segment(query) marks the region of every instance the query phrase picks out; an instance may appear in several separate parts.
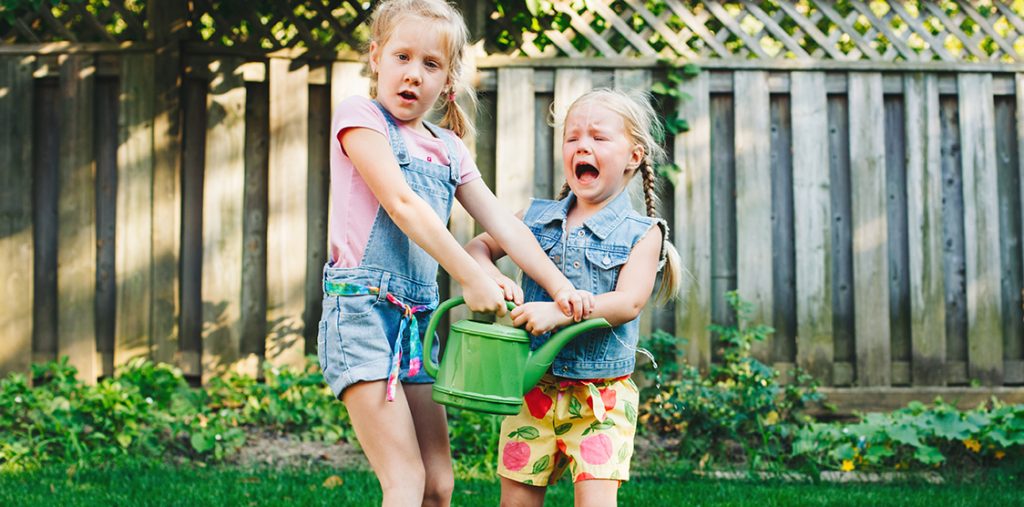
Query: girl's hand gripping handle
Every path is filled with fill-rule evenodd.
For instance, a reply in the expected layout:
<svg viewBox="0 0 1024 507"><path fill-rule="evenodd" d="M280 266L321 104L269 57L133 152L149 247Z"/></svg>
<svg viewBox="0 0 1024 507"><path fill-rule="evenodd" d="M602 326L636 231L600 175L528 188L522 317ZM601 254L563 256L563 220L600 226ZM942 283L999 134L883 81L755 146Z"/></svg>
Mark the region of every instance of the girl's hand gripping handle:
<svg viewBox="0 0 1024 507"><path fill-rule="evenodd" d="M424 369L432 378L436 378L439 366L433 360L433 356L431 351L437 326L445 313L452 308L465 302L463 297L456 297L441 303L433 313L427 327L424 337L424 359L423 363ZM509 311L515 308L515 304L511 302L507 302L505 310Z"/></svg>

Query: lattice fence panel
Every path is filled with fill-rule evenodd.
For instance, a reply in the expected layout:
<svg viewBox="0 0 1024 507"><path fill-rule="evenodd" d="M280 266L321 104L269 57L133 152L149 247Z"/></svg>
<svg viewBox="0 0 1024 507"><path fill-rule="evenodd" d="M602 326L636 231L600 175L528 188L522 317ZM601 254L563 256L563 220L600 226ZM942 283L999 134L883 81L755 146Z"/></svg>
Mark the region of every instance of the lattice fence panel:
<svg viewBox="0 0 1024 507"><path fill-rule="evenodd" d="M38 43L64 41L79 42L116 42L145 40L145 0L61 1L42 0L36 8L29 4L16 8L8 7L0 8L0 39L5 43Z"/></svg>
<svg viewBox="0 0 1024 507"><path fill-rule="evenodd" d="M673 0L555 0L540 3L545 9L532 25L538 29L524 28L522 8L507 0L489 16L484 32L490 52L533 57L555 56L750 59L823 59L847 61L884 61L1019 62L1024 56L1024 0L908 0L893 2L870 0L813 1L809 0L713 1ZM191 38L225 46L270 50L299 47L328 52L360 48L367 38L367 20L376 2L365 0L189 0L188 11ZM24 0L19 7L0 8L0 37L5 43L142 41L146 34L146 0Z"/></svg>
<svg viewBox="0 0 1024 507"><path fill-rule="evenodd" d="M601 57L654 56L668 58L777 59L813 59L890 61L1017 62L1024 58L1024 2L949 0L937 2L919 0L895 2L848 0L844 1L776 0L752 1L614 0L608 1L556 0L548 4L546 29L524 32L518 40L511 25L503 27L519 45L505 48L510 54L528 56L578 56ZM497 16L495 23L505 22Z"/></svg>

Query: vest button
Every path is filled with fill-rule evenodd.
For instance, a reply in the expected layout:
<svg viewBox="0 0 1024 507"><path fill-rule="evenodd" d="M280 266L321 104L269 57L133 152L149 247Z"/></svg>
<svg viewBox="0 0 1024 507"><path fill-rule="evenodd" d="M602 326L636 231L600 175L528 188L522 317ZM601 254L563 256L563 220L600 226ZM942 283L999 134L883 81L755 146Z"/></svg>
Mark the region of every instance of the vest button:
<svg viewBox="0 0 1024 507"><path fill-rule="evenodd" d="M606 266L610 264L611 260L608 256L605 256L602 261L602 263Z"/></svg>
<svg viewBox="0 0 1024 507"><path fill-rule="evenodd" d="M573 264L574 269L575 268L579 268L580 267L580 263L579 261L575 261Z"/></svg>
<svg viewBox="0 0 1024 507"><path fill-rule="evenodd" d="M578 232L578 236L582 237L586 234L585 233L581 228Z"/></svg>

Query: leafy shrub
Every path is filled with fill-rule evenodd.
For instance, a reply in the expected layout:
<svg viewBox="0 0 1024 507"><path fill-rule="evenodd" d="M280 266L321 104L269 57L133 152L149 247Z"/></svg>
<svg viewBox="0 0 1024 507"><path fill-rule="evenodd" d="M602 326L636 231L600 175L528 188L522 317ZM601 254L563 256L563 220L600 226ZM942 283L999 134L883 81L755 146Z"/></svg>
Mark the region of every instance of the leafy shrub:
<svg viewBox="0 0 1024 507"><path fill-rule="evenodd" d="M44 380L33 388L25 375L15 373L0 381L0 468L24 467L51 461L80 462L97 462L124 455L136 457L163 457L167 452L188 458L220 460L245 443L245 427L252 426L295 434L303 438L334 442L352 435L343 403L337 402L323 381L312 357L302 371L267 368L264 383L239 374L215 380L204 390L189 388L179 369L163 364L156 364L140 359L130 362L109 378L90 386L76 379L77 370L63 358L57 362L33 366L33 377Z"/></svg>
<svg viewBox="0 0 1024 507"><path fill-rule="evenodd" d="M752 324L749 320L751 305L741 300L737 293L729 292L726 298L738 316L736 325L712 325L709 329L718 335L723 345L722 363L713 365L705 377L692 365L674 363L671 349L678 340L666 333L658 332L646 343L668 360L663 368L678 375L677 379L642 389L641 420L644 429L665 438L678 439L678 454L685 460L706 465L713 463L747 463L752 468L781 465L778 457L785 456L795 431L806 423L807 417L801 414L801 409L822 397L816 392L817 383L809 376L797 371L795 383L783 386L778 383L779 372L750 356L753 342L765 340L774 330L768 326Z"/></svg>
<svg viewBox="0 0 1024 507"><path fill-rule="evenodd" d="M898 469L951 467L966 469L1019 461L1024 455L1024 405L1009 406L993 399L989 405L963 412L939 399L931 407L915 401L889 414L871 413L864 415L858 423L845 425L811 423L797 430L792 447L792 461L815 468L889 470Z"/></svg>

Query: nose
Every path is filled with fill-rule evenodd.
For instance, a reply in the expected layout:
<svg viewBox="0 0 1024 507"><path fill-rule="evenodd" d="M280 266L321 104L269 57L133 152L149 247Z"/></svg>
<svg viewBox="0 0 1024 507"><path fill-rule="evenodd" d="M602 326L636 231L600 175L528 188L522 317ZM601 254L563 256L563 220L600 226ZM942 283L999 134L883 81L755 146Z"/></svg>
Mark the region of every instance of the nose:
<svg viewBox="0 0 1024 507"><path fill-rule="evenodd" d="M591 149L589 145L589 142L581 138L577 143L577 147L576 152L579 153L590 153Z"/></svg>
<svg viewBox="0 0 1024 507"><path fill-rule="evenodd" d="M406 71L404 78L404 81L411 84L418 85L421 81L421 77L418 68L411 68Z"/></svg>

